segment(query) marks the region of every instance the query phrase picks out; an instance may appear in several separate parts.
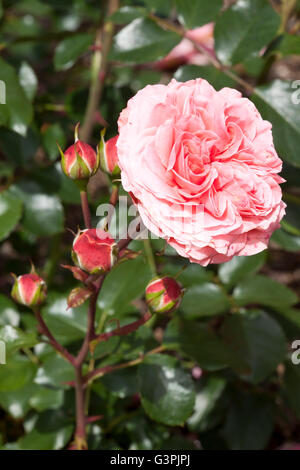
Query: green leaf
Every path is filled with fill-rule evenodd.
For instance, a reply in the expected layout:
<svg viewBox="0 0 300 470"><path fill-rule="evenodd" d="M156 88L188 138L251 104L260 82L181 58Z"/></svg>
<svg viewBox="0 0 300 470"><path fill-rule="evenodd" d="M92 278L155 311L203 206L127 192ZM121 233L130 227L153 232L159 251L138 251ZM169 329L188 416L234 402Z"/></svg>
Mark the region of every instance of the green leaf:
<svg viewBox="0 0 300 470"><path fill-rule="evenodd" d="M166 450L177 450L183 452L187 450L198 450L198 448L193 441L189 437L185 438L181 435L177 434L172 434L170 438L162 442L159 448L159 449Z"/></svg>
<svg viewBox="0 0 300 470"><path fill-rule="evenodd" d="M141 450L152 450L160 448L162 442L169 434L165 426L162 425L149 420L145 414L141 410L136 413L129 415L128 418L119 424L119 430L125 432L130 443L130 451ZM104 448L101 445L100 448Z"/></svg>
<svg viewBox="0 0 300 470"><path fill-rule="evenodd" d="M294 55L299 55L300 53L300 36L292 35L288 34L284 34L281 41L279 46L278 49L281 53L283 56Z"/></svg>
<svg viewBox="0 0 300 470"><path fill-rule="evenodd" d="M196 360L200 367L209 370L217 370L230 367L239 373L244 374L251 372L249 367L242 358L240 358L230 346L218 336L216 332L207 325L188 321L178 323L178 342L183 352ZM175 339L174 330L173 327L173 343Z"/></svg>
<svg viewBox="0 0 300 470"><path fill-rule="evenodd" d="M136 368L129 368L114 372L103 377L101 381L104 385L109 391L109 392L118 397L121 398L132 396L138 392L137 379L137 372Z"/></svg>
<svg viewBox="0 0 300 470"><path fill-rule="evenodd" d="M175 260L167 263L163 267L163 274L168 275L175 276L178 280L184 287L188 287L211 280L213 277L213 272L208 269L203 267L199 264L182 262L177 257Z"/></svg>
<svg viewBox="0 0 300 470"><path fill-rule="evenodd" d="M21 218L22 214L22 201L7 191L0 194L0 240L3 240L8 237L15 227Z"/></svg>
<svg viewBox="0 0 300 470"><path fill-rule="evenodd" d="M300 417L300 403L299 399L300 393L300 369L298 364L296 365L287 362L284 377L284 393L290 405L295 412L299 420Z"/></svg>
<svg viewBox="0 0 300 470"><path fill-rule="evenodd" d="M178 81L184 82L189 80L193 80L198 78L202 78L206 80L217 90L219 90L224 87L235 87L235 82L221 71L212 66L206 66L188 65L184 65L186 66L179 67L175 73L174 78Z"/></svg>
<svg viewBox="0 0 300 470"><path fill-rule="evenodd" d="M25 332L18 328L16 328L10 325L6 325L0 328L0 341L4 342L6 347L6 351L7 355L13 354L18 350L24 348L31 348L39 342L37 338L35 333L31 332Z"/></svg>
<svg viewBox="0 0 300 470"><path fill-rule="evenodd" d="M193 415L188 419L188 426L191 431L199 431L206 428L209 420L209 417L214 409L225 388L226 384L226 380L222 377L214 376L209 376L202 379L197 387L195 407Z"/></svg>
<svg viewBox="0 0 300 470"><path fill-rule="evenodd" d="M277 308L275 307L278 314L286 320L287 320L299 328L300 328L300 311L299 309L285 308Z"/></svg>
<svg viewBox="0 0 300 470"><path fill-rule="evenodd" d="M63 404L64 400L64 391L59 389L55 389L38 386L37 385L35 389L31 394L29 402L31 407L40 412L50 409L56 409L60 408Z"/></svg>
<svg viewBox="0 0 300 470"><path fill-rule="evenodd" d="M47 358L42 366L38 370L37 374L34 380L35 383L39 385L56 387L59 388L66 388L69 386L65 383L74 380L74 370L71 364L62 357L55 354Z"/></svg>
<svg viewBox="0 0 300 470"><path fill-rule="evenodd" d="M269 376L276 368L280 362L284 360L287 350L287 344L285 336L281 328L278 323L264 312L260 311L249 311L242 315L237 315L227 317L222 325L222 337L234 352L248 364L252 372L242 377L246 380L255 383L261 382Z"/></svg>
<svg viewBox="0 0 300 470"><path fill-rule="evenodd" d="M80 195L80 191L79 193L78 188L75 182L69 178L63 173L60 162L57 162L55 166L56 171L57 170L60 180L60 188L58 194L62 202L68 204L80 204L81 202Z"/></svg>
<svg viewBox="0 0 300 470"><path fill-rule="evenodd" d="M119 24L126 24L136 19L146 15L148 13L147 12L144 8L140 7L128 6L124 6L120 8L117 11L111 15L109 19L114 23Z"/></svg>
<svg viewBox="0 0 300 470"><path fill-rule="evenodd" d="M142 295L148 282L151 278L151 273L148 264L140 257L131 261L127 261L117 266L109 273L104 282L98 301L98 306L108 314L111 315L120 315L135 310L135 309L131 302Z"/></svg>
<svg viewBox="0 0 300 470"><path fill-rule="evenodd" d="M92 34L82 33L72 36L60 42L55 51L54 61L54 65L56 70L66 70L72 67L78 58L84 53L88 51L90 45L92 45L94 37Z"/></svg>
<svg viewBox="0 0 300 470"><path fill-rule="evenodd" d="M19 445L21 450L58 450L63 449L70 439L72 435L73 431L73 426L69 425L55 431L47 433L39 431L35 429L23 437L19 441Z"/></svg>
<svg viewBox="0 0 300 470"><path fill-rule="evenodd" d="M0 294L0 326L3 326L9 324L15 327L19 325L20 315L15 303L9 298L2 294Z"/></svg>
<svg viewBox="0 0 300 470"><path fill-rule="evenodd" d="M26 134L27 127L30 123L32 119L33 113L32 105L27 98L25 93L19 82L15 69L1 58L0 59L0 116L0 123L22 135ZM4 92L5 104L3 104L2 96L2 92Z"/></svg>
<svg viewBox="0 0 300 470"><path fill-rule="evenodd" d="M266 251L264 251L252 256L237 256L233 258L228 262L220 265L218 273L220 280L225 284L229 286L235 285L239 281L251 276L257 272L263 265L265 261L266 257Z"/></svg>
<svg viewBox="0 0 300 470"><path fill-rule="evenodd" d="M300 236L300 206L296 200L295 202L292 198L292 200L287 200L288 205L287 205L286 209L286 213L284 218L281 222L281 227L289 233L289 234L294 235Z"/></svg>
<svg viewBox="0 0 300 470"><path fill-rule="evenodd" d="M172 7L173 7L173 0L164 0L163 2L160 0L143 0L143 3L153 12L158 12L160 16L162 16L166 17L170 16Z"/></svg>
<svg viewBox="0 0 300 470"><path fill-rule="evenodd" d="M268 278L262 275L257 275L249 279L246 279L237 285L234 290L233 296L237 304L241 306L249 304L258 304L278 308L291 306L298 302L298 297L294 292L282 284L270 278Z"/></svg>
<svg viewBox="0 0 300 470"><path fill-rule="evenodd" d="M12 178L14 171L14 170L13 166L9 163L5 161L0 161L0 179L8 179L8 180Z"/></svg>
<svg viewBox="0 0 300 470"><path fill-rule="evenodd" d="M28 360L25 356L17 355L12 357L8 357L6 365L0 365L0 392L11 392L19 389L29 382L33 380L33 376L35 375L36 368L34 364Z"/></svg>
<svg viewBox="0 0 300 470"><path fill-rule="evenodd" d="M180 309L184 313L184 318L193 319L201 317L217 315L225 312L229 310L230 304L226 294L222 290L220 287L213 283L205 283L189 287L185 293Z"/></svg>
<svg viewBox="0 0 300 470"><path fill-rule="evenodd" d="M180 21L189 29L198 27L215 20L222 7L222 0L209 0L211 1L203 0L174 0L175 6L179 15Z"/></svg>
<svg viewBox="0 0 300 470"><path fill-rule="evenodd" d="M66 344L84 337L86 330L86 313L87 309L85 305L79 307L74 309L68 309L66 294L51 292L49 296L46 304L42 309L42 315L50 330L59 341Z"/></svg>
<svg viewBox="0 0 300 470"><path fill-rule="evenodd" d="M113 46L110 56L110 59L130 63L142 63L155 61L164 57L180 40L180 36L173 32L163 30L152 20L145 18L138 18L125 27L114 37Z"/></svg>
<svg viewBox="0 0 300 470"><path fill-rule="evenodd" d="M230 400L231 405L229 411L227 412L225 425L222 431L222 435L225 439L228 445L230 450L257 450L264 449L270 439L273 428L273 411L272 404L263 396L241 392L239 393L234 393Z"/></svg>
<svg viewBox="0 0 300 470"><path fill-rule="evenodd" d="M38 80L33 69L32 68L27 62L23 61L20 68L19 73L19 78L20 84L22 87L29 101L33 101L34 97L35 97L38 85Z"/></svg>
<svg viewBox="0 0 300 470"><path fill-rule="evenodd" d="M63 131L61 127L57 122L55 124L48 126L42 134L42 139L44 147L49 157L52 161L56 160L59 155L59 152L57 144L59 144L62 149L64 148L66 143L66 139Z"/></svg>
<svg viewBox="0 0 300 470"><path fill-rule="evenodd" d="M64 211L60 199L55 195L45 193L42 188L35 184L29 182L12 187L13 191L23 200L24 206L24 216L22 222L25 228L32 233L38 236L50 236L63 231L64 227Z"/></svg>
<svg viewBox="0 0 300 470"><path fill-rule="evenodd" d="M283 228L280 228L273 233L271 240L277 244L282 248L287 251L293 252L297 252L300 251L300 236L296 236L292 235L284 230Z"/></svg>
<svg viewBox="0 0 300 470"><path fill-rule="evenodd" d="M239 0L229 8L217 19L214 30L215 42L215 50L218 57L221 62L226 65L235 64L242 61L247 57L258 52L274 38L279 27L280 23L280 17L266 0Z"/></svg>
<svg viewBox="0 0 300 470"><path fill-rule="evenodd" d="M33 165L35 156L39 146L39 140L36 134L29 128L25 137L17 133L5 128L0 128L0 132L1 150L9 161L13 163L17 166L21 166L26 167L27 170ZM2 105L0 105L0 113L2 109Z"/></svg>
<svg viewBox="0 0 300 470"><path fill-rule="evenodd" d="M5 392L0 392L0 401L1 405L13 418L18 419L24 417L30 408L29 401L35 388L35 385L31 383L27 383L25 386L15 391Z"/></svg>
<svg viewBox="0 0 300 470"><path fill-rule="evenodd" d="M153 419L168 425L182 425L191 414L193 410L195 399L195 393L191 377L188 372L181 368L177 360L173 357L165 355L158 354L147 357L144 361L138 368L138 380L142 403L147 414Z"/></svg>
<svg viewBox="0 0 300 470"><path fill-rule="evenodd" d="M64 411L60 410L55 410L51 411L49 410L39 415L29 432L18 441L20 448L24 450L58 450L64 448L71 438L74 429Z"/></svg>
<svg viewBox="0 0 300 470"><path fill-rule="evenodd" d="M295 86L290 82L280 80L276 80L266 85L260 86L255 88L255 93L252 97L253 101L262 115L263 118L269 120L272 124L275 147L280 157L295 166L300 167L300 158L298 150L300 145L300 123L299 104L300 102L299 87Z"/></svg>

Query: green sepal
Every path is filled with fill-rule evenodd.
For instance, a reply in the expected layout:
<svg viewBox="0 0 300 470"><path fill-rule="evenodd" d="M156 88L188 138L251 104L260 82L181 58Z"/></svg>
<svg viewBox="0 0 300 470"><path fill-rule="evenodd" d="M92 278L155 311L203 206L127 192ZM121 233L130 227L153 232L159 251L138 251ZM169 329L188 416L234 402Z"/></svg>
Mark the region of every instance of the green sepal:
<svg viewBox="0 0 300 470"><path fill-rule="evenodd" d="M99 158L99 163L101 168L105 173L109 173L109 171L106 164L105 151L105 142L104 137L106 132L106 128L103 128L100 133L100 141L98 146L97 147L97 161Z"/></svg>
<svg viewBox="0 0 300 470"><path fill-rule="evenodd" d="M61 148L59 144L57 143L56 143L60 153L61 157L61 166L63 171L65 175L69 177L69 176L66 170L66 159L64 153Z"/></svg>

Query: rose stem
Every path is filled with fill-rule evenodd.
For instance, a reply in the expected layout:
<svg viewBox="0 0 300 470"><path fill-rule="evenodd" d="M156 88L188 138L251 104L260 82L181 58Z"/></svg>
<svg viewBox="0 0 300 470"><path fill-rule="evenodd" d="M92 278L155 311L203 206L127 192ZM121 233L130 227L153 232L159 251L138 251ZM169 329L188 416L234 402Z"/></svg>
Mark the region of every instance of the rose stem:
<svg viewBox="0 0 300 470"><path fill-rule="evenodd" d="M88 229L92 228L91 217L88 201L87 192L86 190L81 190L80 192L82 211L85 225Z"/></svg>
<svg viewBox="0 0 300 470"><path fill-rule="evenodd" d="M54 349L58 352L69 362L73 365L75 364L75 357L71 354L60 344L57 341L54 337L45 323L39 310L35 308L34 313L38 323L39 332L48 338L49 342Z"/></svg>
<svg viewBox="0 0 300 470"><path fill-rule="evenodd" d="M151 272L152 275L154 276L158 275L157 274L156 264L152 249L151 242L149 239L150 238L148 238L143 241L144 245L144 248L147 259Z"/></svg>
<svg viewBox="0 0 300 470"><path fill-rule="evenodd" d="M100 342L106 341L112 337L115 336L120 336L129 334L135 331L142 325L149 321L152 316L152 314L151 313L147 311L141 318L133 322L122 327L117 328L114 330L108 332L102 333L96 336L95 337L93 341L95 345L96 344Z"/></svg>
<svg viewBox="0 0 300 470"><path fill-rule="evenodd" d="M75 380L76 402L76 420L75 443L78 450L87 449L86 438L86 432L85 428L86 424L84 406L84 390L83 385L82 366L78 367L75 367Z"/></svg>
<svg viewBox="0 0 300 470"><path fill-rule="evenodd" d="M115 184L113 184L112 187L109 204L115 207L118 201L119 191L119 185ZM113 211L110 211L106 219L105 227L105 231L106 229L108 231L110 226L113 215Z"/></svg>
<svg viewBox="0 0 300 470"><path fill-rule="evenodd" d="M174 32L180 36L189 40L194 46L196 50L197 50L206 56L213 66L222 72L236 82L242 86L251 94L255 92L255 89L247 82L241 78L233 72L227 67L221 64L221 62L210 52L204 47L191 38L186 36L186 30L182 27L175 24L167 20L162 19L158 17L153 14L149 14L149 18L153 20L155 23L163 28Z"/></svg>
<svg viewBox="0 0 300 470"><path fill-rule="evenodd" d="M166 349L166 345L161 345L149 351L142 355L138 358L130 361L126 363L123 363L115 365L109 365L96 369L90 373L87 374L84 378L84 384L85 386L90 383L97 378L101 377L111 372L125 368L134 366L140 364L144 360L146 356L162 352Z"/></svg>
<svg viewBox="0 0 300 470"><path fill-rule="evenodd" d="M81 137L83 141L88 141L92 133L95 121L95 115L98 108L102 93L108 62L108 54L111 46L114 29L112 21L106 20L102 28L97 33L95 44L95 51L93 55L91 69L91 83L89 93L88 102L85 114L84 121L81 131ZM119 0L108 0L107 17L113 14L119 7Z"/></svg>

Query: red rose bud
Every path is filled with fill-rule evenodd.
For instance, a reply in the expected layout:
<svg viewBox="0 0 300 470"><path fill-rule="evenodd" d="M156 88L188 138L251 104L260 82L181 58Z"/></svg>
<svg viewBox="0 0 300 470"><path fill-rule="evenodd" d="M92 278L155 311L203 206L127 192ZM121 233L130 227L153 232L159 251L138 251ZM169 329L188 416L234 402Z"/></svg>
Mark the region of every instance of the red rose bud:
<svg viewBox="0 0 300 470"><path fill-rule="evenodd" d="M105 130L104 128L101 133L101 139L100 143L98 147L98 157L100 161L100 166L103 171L111 175L116 176L120 174L120 169L118 165L118 161L117 146L118 135L112 138L105 142L104 138Z"/></svg>
<svg viewBox="0 0 300 470"><path fill-rule="evenodd" d="M98 156L94 150L91 146L83 142L78 139L78 130L79 124L76 125L75 132L75 143L66 150L65 153L59 148L61 155L61 162L62 168L65 174L70 178L74 180L86 180L96 173L98 169L99 165L99 160Z"/></svg>
<svg viewBox="0 0 300 470"><path fill-rule="evenodd" d="M34 273L22 275L15 279L15 282L12 289L11 295L15 301L19 303L27 306L32 308L41 305L45 301L47 293L47 289L45 281L41 277Z"/></svg>
<svg viewBox="0 0 300 470"><path fill-rule="evenodd" d="M183 291L182 287L175 279L170 277L165 276L163 277L156 277L147 285L146 290L146 301L150 309L154 313L168 313L176 309L180 305L183 295Z"/></svg>
<svg viewBox="0 0 300 470"><path fill-rule="evenodd" d="M79 232L75 238L73 244L72 258L75 264L85 271L91 274L99 274L110 270L116 261L118 251L116 241L106 232L99 229L87 229Z"/></svg>

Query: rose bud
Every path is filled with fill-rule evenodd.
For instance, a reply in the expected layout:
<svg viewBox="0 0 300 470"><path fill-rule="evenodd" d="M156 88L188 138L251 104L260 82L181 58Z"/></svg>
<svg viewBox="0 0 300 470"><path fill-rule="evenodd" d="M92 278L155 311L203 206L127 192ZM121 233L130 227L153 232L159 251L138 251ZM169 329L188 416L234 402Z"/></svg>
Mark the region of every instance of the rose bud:
<svg viewBox="0 0 300 470"><path fill-rule="evenodd" d="M118 165L118 161L117 146L118 135L112 138L105 142L104 138L105 128L101 133L101 139L100 143L98 147L98 158L100 161L100 166L103 171L111 175L116 176L120 174L120 169Z"/></svg>
<svg viewBox="0 0 300 470"><path fill-rule="evenodd" d="M146 301L150 309L154 313L168 313L176 309L180 305L184 292L181 285L173 278L166 276L162 277L156 277L147 285L146 290Z"/></svg>
<svg viewBox="0 0 300 470"><path fill-rule="evenodd" d="M62 168L65 174L70 178L74 180L86 180L95 174L98 169L99 165L99 160L98 156L94 150L91 146L79 140L78 136L78 132L79 124L77 124L75 130L75 143L68 148L64 153L58 145L61 155L61 162Z"/></svg>
<svg viewBox="0 0 300 470"><path fill-rule="evenodd" d="M45 301L47 293L47 289L45 281L39 276L35 273L28 274L22 275L16 278L11 292L11 295L15 301L19 303L27 306L32 308L41 305Z"/></svg>
<svg viewBox="0 0 300 470"><path fill-rule="evenodd" d="M75 264L85 271L91 274L98 274L109 271L116 261L118 251L116 242L108 233L103 230L97 229L86 229L79 232L75 238L73 243L72 258Z"/></svg>

